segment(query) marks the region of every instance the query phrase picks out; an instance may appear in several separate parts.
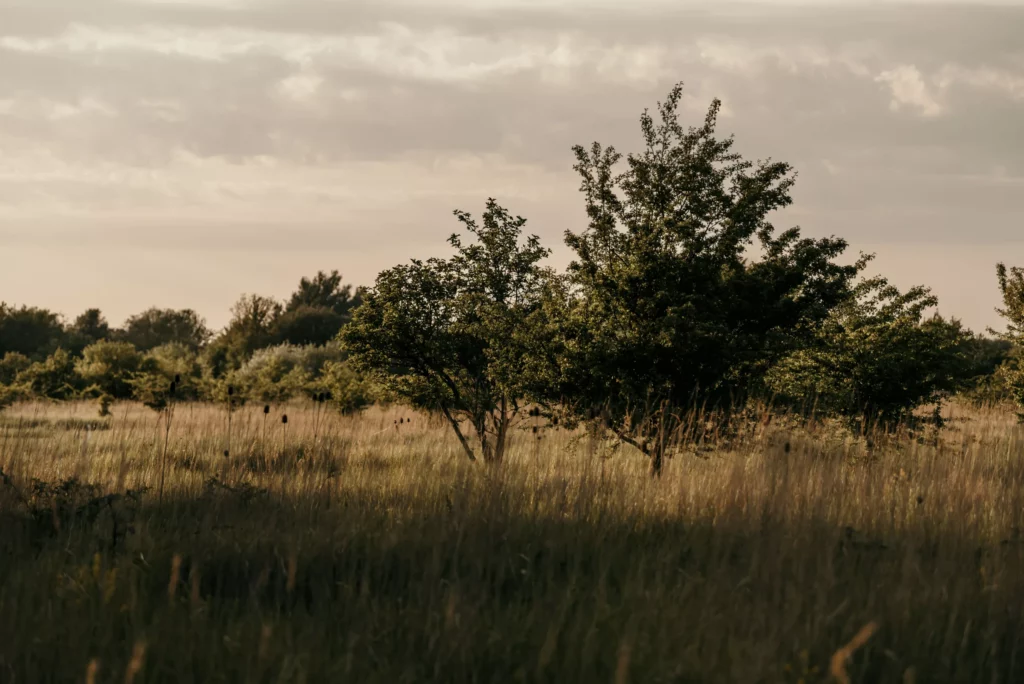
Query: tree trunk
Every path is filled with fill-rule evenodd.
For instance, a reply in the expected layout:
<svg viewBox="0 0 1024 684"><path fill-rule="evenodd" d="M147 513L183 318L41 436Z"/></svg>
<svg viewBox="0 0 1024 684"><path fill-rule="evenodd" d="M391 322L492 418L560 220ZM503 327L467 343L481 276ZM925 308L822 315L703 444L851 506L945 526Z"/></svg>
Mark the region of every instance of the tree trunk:
<svg viewBox="0 0 1024 684"><path fill-rule="evenodd" d="M442 407L442 411L449 422L466 454L470 461L475 461L476 458L471 447L462 432L457 421L451 414L447 407Z"/></svg>
<svg viewBox="0 0 1024 684"><path fill-rule="evenodd" d="M654 478L659 478L663 475L664 453L664 447L660 440L652 446L650 456L650 475Z"/></svg>

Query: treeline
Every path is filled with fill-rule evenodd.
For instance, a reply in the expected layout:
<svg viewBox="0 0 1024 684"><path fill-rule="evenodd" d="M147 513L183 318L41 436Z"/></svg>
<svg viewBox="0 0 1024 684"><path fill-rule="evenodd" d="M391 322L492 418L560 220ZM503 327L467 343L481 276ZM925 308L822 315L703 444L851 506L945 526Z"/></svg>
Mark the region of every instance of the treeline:
<svg viewBox="0 0 1024 684"><path fill-rule="evenodd" d="M864 275L872 255L845 260L845 239L804 237L799 228L777 229L768 217L789 204L796 174L786 162L747 160L734 151L734 140L715 133L720 102L713 102L700 126L684 128L677 119L682 87L677 85L655 112L641 116L642 150L625 156L599 144L574 149L588 226L563 238L575 257L562 274L542 265L550 250L535 236L523 235L526 221L489 199L481 220L456 210L463 232L449 237L453 257L413 261L382 272L369 290L343 285L337 271L303 280L287 303L249 294L238 300L229 326L215 336L193 311L146 311L113 330L95 309L66 325L53 312L0 306L0 403L23 398L97 397L105 408L114 399L135 398L161 409L170 397L223 401L283 401L306 393L352 412L386 397L445 416L469 458L497 462L516 427L580 426L634 447L647 456L656 475L676 447L720 433L748 406L813 420L839 417L860 433L906 423L917 408L960 394L982 401L1008 401L1024 408L1024 270L996 267L1008 333L984 335L965 329L959 321L930 313L938 302L925 286L901 291L883 278Z"/></svg>
<svg viewBox="0 0 1024 684"><path fill-rule="evenodd" d="M233 402L255 401L280 402L302 395L326 397L344 411L358 410L374 400L372 393L349 368L336 336L362 301L364 290L344 284L337 271L303 279L286 303L258 295L243 295L233 308L230 324L216 335L195 311L151 309L129 318L120 329L112 327L98 309L90 309L69 323L56 313L38 308L0 304L0 407L27 398L58 400L96 398L104 414L114 400L135 399L160 407L166 404L173 381L175 399L220 401L231 394Z"/></svg>

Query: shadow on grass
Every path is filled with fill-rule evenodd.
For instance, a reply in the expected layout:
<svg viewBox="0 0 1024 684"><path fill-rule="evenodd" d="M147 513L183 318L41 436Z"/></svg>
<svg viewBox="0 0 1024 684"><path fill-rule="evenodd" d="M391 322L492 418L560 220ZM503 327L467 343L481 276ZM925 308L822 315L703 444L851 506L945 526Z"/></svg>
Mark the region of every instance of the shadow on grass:
<svg viewBox="0 0 1024 684"><path fill-rule="evenodd" d="M920 681L1023 681L1019 634L1024 607L1021 539L1012 535L985 545L925 523L884 538L815 518L774 515L769 509L744 517L667 518L600 503L601 492L568 504L556 488L530 492L494 485L461 483L446 490L309 493L295 499L255 487L210 480L199 494L158 503L152 492L118 500L96 514L86 506L99 492L52 493L34 508L5 499L0 544L0 677L3 681L59 682L81 680L91 659L101 662L108 681L120 680L136 643L146 644L145 682L236 681L482 682L515 681L755 682L824 681L828 660L861 626L874 621L881 629L851 660L853 682L901 681L912 670Z"/></svg>

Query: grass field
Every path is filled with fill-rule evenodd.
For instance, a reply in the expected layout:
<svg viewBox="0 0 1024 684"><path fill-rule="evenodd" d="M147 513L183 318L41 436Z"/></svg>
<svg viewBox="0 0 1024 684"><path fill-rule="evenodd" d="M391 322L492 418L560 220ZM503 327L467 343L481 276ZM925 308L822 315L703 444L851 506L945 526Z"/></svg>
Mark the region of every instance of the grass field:
<svg viewBox="0 0 1024 684"><path fill-rule="evenodd" d="M115 405L112 418L97 419L95 405L17 405L0 416L0 682L15 684L58 682L611 682L1024 682L1024 650L1020 641L1024 604L1024 432L1012 414L952 407L947 428L865 442L828 428L794 430L758 422L727 443L673 458L660 482L651 479L638 453L567 431L518 432L507 462L498 468L468 462L447 428L423 415L391 408L345 418L306 405L275 409L265 418L261 406L238 409L230 419L217 407L178 406L168 433L157 414L136 405Z"/></svg>

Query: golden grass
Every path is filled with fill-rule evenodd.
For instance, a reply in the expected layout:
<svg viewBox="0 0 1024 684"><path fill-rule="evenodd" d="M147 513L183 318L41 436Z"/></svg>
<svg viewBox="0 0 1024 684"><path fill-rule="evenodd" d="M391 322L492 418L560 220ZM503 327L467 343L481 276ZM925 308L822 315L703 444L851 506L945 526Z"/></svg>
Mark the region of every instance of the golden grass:
<svg viewBox="0 0 1024 684"><path fill-rule="evenodd" d="M0 414L0 467L10 480L0 488L0 682L547 682L1024 681L1018 634L1024 614L1024 496L1024 432L1010 413L952 407L948 430L864 442L824 426L812 431L754 422L730 444L669 460L663 479L652 481L638 453L565 431L517 432L505 465L470 464L445 425L411 411L375 409L359 417L326 416L321 427L308 404L275 408L265 425L262 406L242 407L233 415L229 457L226 414L216 407L179 405L171 426L163 503L157 496L164 431L158 415L134 404L115 405L113 418L96 420L95 406L28 404ZM55 484L73 478L96 489L32 491L32 478ZM138 500L102 497L150 487Z"/></svg>

